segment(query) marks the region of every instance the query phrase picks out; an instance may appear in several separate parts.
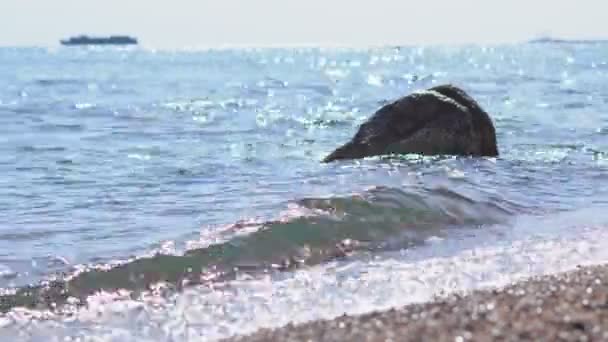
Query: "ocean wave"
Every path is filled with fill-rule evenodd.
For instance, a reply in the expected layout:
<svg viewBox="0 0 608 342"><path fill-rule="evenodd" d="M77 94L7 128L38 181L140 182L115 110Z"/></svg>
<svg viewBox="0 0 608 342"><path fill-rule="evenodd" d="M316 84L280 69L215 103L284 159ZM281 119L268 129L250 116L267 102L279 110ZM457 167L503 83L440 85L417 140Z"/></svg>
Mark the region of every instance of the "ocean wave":
<svg viewBox="0 0 608 342"><path fill-rule="evenodd" d="M17 307L48 309L68 303L85 303L88 296L103 292L115 293L127 290L133 298L161 284L176 291L188 285L211 283L233 279L240 274L260 275L270 271L278 271L313 265L363 252L372 252L400 249L424 243L429 237L440 235L446 228L488 225L503 222L517 212L518 205L496 197L470 196L444 187L399 189L387 187L374 187L358 194L320 198L304 198L291 202L288 210L275 220L261 222L253 221L236 223L205 237L208 244L203 243L179 255L161 251L153 255L110 264L78 267L70 273L58 276L41 284L14 289L4 289L0 298L0 311L5 312Z"/></svg>

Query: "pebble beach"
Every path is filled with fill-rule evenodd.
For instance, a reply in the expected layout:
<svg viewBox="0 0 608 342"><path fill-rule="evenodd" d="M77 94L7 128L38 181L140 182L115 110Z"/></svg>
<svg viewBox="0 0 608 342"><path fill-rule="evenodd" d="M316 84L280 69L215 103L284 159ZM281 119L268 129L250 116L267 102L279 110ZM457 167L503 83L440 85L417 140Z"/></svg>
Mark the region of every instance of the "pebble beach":
<svg viewBox="0 0 608 342"><path fill-rule="evenodd" d="M296 326L292 325L273 330L260 330L252 335L234 338L228 341L426 341L608 341L608 265L601 266L580 267L573 271L561 274L535 278L499 289L480 291L462 296L453 296L429 303L411 305L396 309L356 316L343 316L332 320L311 322Z"/></svg>

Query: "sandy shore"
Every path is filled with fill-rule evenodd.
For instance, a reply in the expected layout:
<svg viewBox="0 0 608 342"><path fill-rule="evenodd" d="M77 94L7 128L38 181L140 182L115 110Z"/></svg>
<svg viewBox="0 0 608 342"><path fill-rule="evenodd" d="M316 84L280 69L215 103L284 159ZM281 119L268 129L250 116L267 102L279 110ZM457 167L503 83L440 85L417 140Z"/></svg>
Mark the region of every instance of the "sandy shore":
<svg viewBox="0 0 608 342"><path fill-rule="evenodd" d="M604 266L580 267L574 271L562 274L536 278L497 290L479 291L466 296L454 296L440 301L358 316L345 316L327 321L319 321L272 330L261 330L249 336L235 338L230 341L468 341L608 341L608 265Z"/></svg>

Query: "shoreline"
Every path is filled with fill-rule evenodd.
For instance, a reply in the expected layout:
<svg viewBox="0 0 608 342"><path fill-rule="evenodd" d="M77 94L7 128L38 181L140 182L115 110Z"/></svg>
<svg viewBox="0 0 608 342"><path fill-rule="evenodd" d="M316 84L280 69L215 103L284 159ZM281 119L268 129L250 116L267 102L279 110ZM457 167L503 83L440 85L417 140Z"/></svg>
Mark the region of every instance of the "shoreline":
<svg viewBox="0 0 608 342"><path fill-rule="evenodd" d="M553 275L540 276L512 284L499 289L478 290L464 296L456 295L430 302L353 316L346 315L330 320L315 321L273 329L261 329L249 335L237 336L223 341L447 341L493 341L497 340L520 341L555 341L559 340L586 341L608 340L608 264L596 266L578 266L576 270Z"/></svg>

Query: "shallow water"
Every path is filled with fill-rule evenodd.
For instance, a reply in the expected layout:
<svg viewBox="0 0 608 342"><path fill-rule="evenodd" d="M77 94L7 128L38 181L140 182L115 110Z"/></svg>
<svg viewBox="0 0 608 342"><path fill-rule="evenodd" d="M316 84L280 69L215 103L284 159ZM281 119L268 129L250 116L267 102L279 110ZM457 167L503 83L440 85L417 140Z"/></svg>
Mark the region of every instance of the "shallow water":
<svg viewBox="0 0 608 342"><path fill-rule="evenodd" d="M168 340L200 335L210 340L263 327L382 308L431 299L434 295L498 285L527 276L573 268L576 264L606 262L606 228L608 224L608 43L357 49L244 49L205 51L157 51L141 49L0 49L0 185L0 289L21 291L54 277L67 295L54 297L60 304L73 303L69 295L91 303L88 307L60 306L71 313L56 314L16 309L0 317L1 336L46 341L49 336L117 340ZM447 82L463 86L495 119L501 156L495 159L398 157L320 164L320 159L351 136L359 124L386 102L415 90ZM3 312L17 303L43 302L39 296L7 296L1 297ZM133 299L86 295L102 290L113 294L118 287L133 290ZM183 290L146 292L158 280Z"/></svg>

